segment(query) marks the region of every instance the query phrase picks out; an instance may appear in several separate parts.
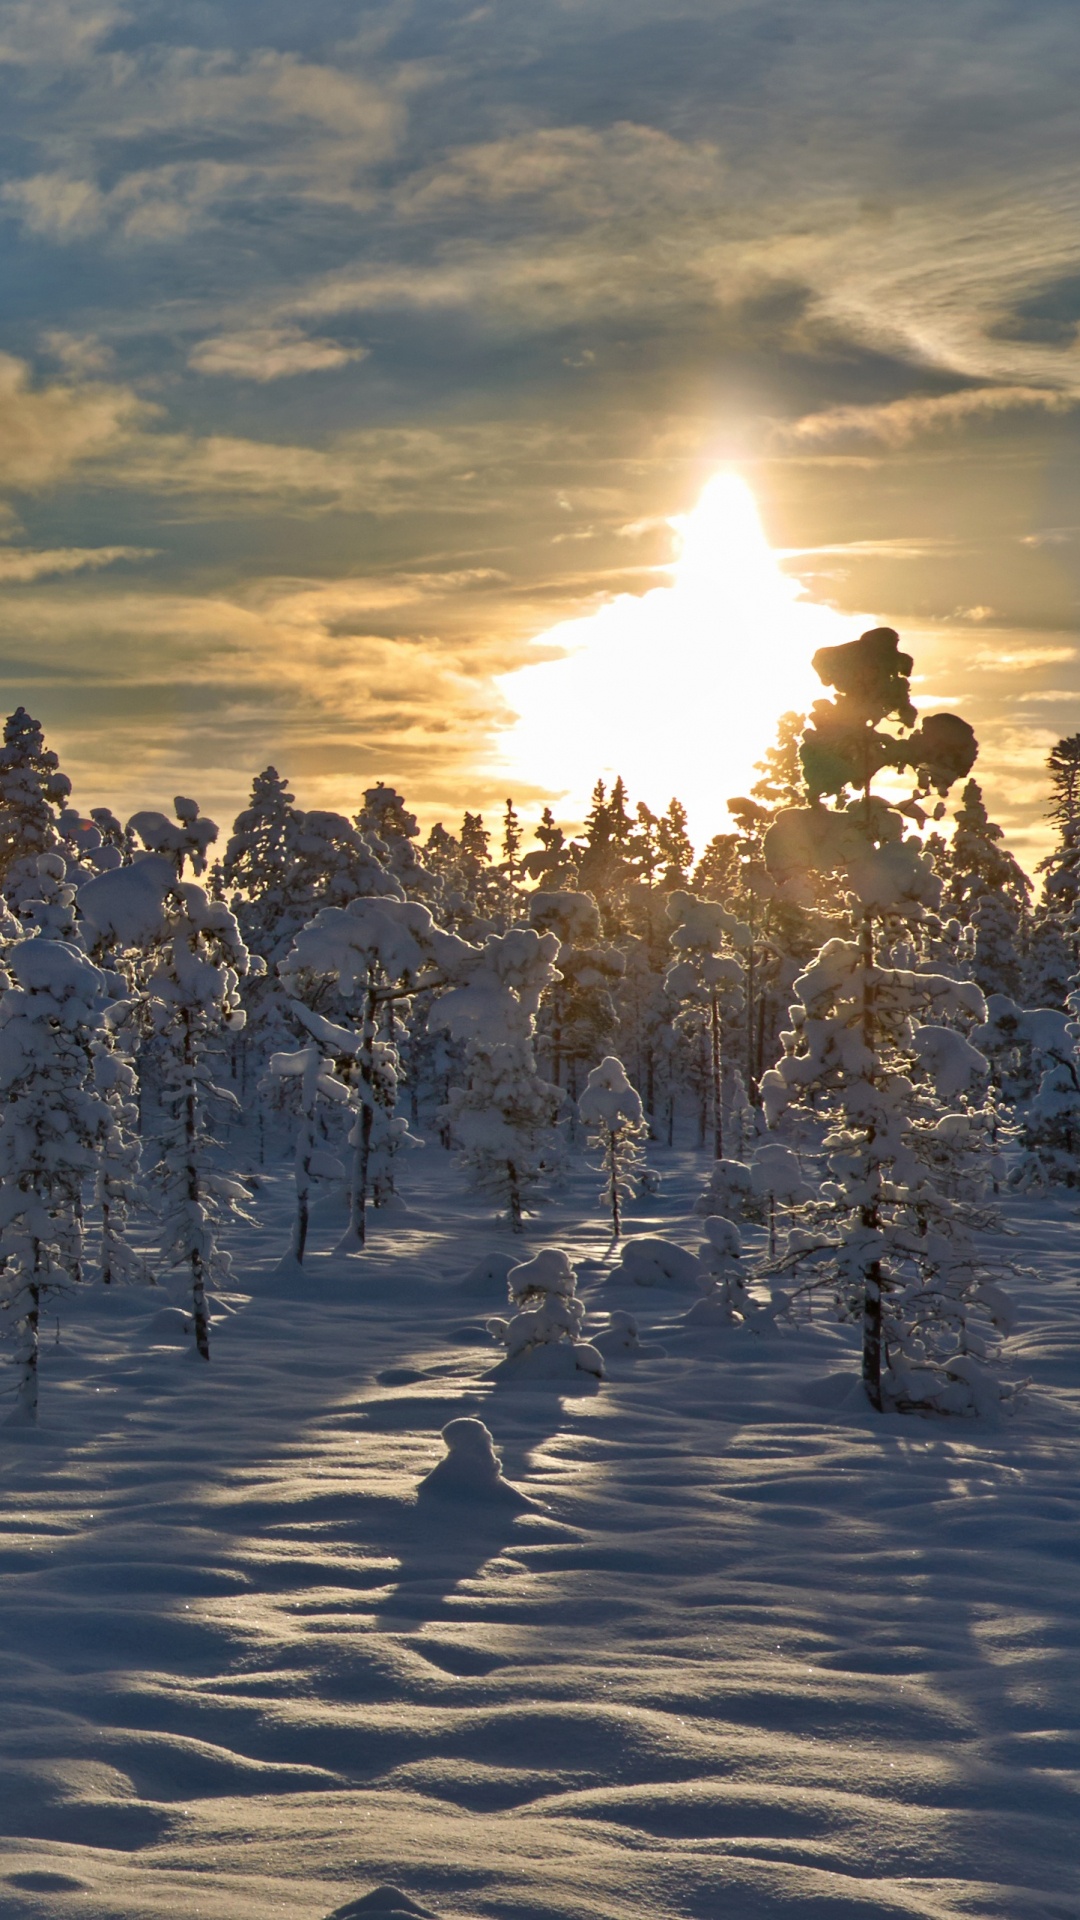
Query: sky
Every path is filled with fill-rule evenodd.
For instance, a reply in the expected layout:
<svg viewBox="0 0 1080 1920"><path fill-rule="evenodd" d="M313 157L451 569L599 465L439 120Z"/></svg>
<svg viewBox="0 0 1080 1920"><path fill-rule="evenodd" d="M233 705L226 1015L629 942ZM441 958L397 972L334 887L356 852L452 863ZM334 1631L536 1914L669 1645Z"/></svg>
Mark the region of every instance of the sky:
<svg viewBox="0 0 1080 1920"><path fill-rule="evenodd" d="M610 634L623 608L672 584L693 509L717 472L739 476L784 572L839 635L885 620L915 656L919 704L960 710L980 734L986 796L1023 859L1042 851L1046 750L1080 725L1080 240L1076 124L1080 47L1073 0L497 0L474 6L446 0L131 0L0 0L0 671L5 701L38 714L84 805L163 806L179 790L227 822L267 762L288 775L300 804L353 810L376 777L398 786L425 823L514 799L528 822L546 798L571 819L596 774L634 762L633 796L661 809L683 717L698 786L697 837L724 825L723 799L745 779L727 742L749 668L789 708L789 651L756 647L752 608L734 625L718 567L716 623L679 644L679 622L622 658ZM568 675L538 712L527 667L597 635L624 685L609 714L602 676ZM542 750L574 717L581 764ZM719 725L712 783L700 778L714 709Z"/></svg>

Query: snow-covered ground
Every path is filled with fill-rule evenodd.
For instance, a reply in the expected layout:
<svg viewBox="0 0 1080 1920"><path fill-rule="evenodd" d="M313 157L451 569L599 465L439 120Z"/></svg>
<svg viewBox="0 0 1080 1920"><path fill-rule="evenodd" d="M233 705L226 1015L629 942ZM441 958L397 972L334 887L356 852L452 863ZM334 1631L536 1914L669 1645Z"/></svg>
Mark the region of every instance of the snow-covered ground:
<svg viewBox="0 0 1080 1920"><path fill-rule="evenodd" d="M693 1296L611 1285L594 1175L584 1175L525 1235L525 1251L560 1244L578 1259L593 1334L611 1307L635 1311L651 1356L611 1359L599 1391L489 1383L498 1355L482 1325L505 1301L462 1291L459 1281L485 1253L518 1250L435 1149L409 1159L410 1214L379 1216L362 1260L333 1259L331 1227L317 1228L303 1277L275 1274L293 1203L289 1175L269 1176L258 1200L260 1232L236 1243L236 1289L214 1329L211 1366L187 1357L162 1292L86 1289L46 1328L40 1429L1 1434L0 1915L129 1920L317 1920L387 1882L443 1920L756 1920L760 1916L1076 1919L1080 1911L1080 1225L1075 1198L1012 1204L1016 1256L1029 1262L1015 1351L1033 1386L1018 1416L1001 1426L873 1415L860 1397L853 1334L822 1321L782 1334L676 1326ZM480 1415L531 1505L415 1495L451 1418ZM690 1207L704 1163L659 1153L664 1192L632 1210L630 1227L697 1243Z"/></svg>

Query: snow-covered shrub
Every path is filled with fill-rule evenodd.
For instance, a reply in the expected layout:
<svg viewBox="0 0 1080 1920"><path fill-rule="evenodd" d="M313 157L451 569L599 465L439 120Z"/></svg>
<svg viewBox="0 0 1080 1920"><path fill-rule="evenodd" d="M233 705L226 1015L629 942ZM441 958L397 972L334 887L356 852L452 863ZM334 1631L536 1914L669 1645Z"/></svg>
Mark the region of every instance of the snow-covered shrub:
<svg viewBox="0 0 1080 1920"><path fill-rule="evenodd" d="M722 1157L712 1166L705 1189L694 1203L693 1212L698 1216L718 1215L748 1222L760 1222L763 1217L761 1198L755 1185L750 1164Z"/></svg>
<svg viewBox="0 0 1080 1920"><path fill-rule="evenodd" d="M739 1325L747 1316L748 1301L740 1235L733 1222L720 1216L708 1216L703 1223L704 1240L699 1251L700 1267L698 1281L703 1297L684 1315L683 1324L687 1326Z"/></svg>
<svg viewBox="0 0 1080 1920"><path fill-rule="evenodd" d="M757 1150L750 1172L753 1193L761 1203L768 1227L770 1256L776 1252L776 1203L790 1210L803 1205L813 1198L814 1190L804 1178L796 1154L779 1143L763 1143Z"/></svg>
<svg viewBox="0 0 1080 1920"><path fill-rule="evenodd" d="M496 1319L488 1323L492 1332L507 1348L507 1356L494 1371L497 1378L525 1381L561 1381L603 1378L603 1361L595 1346L580 1339L586 1312L576 1293L576 1273L565 1251L548 1247L510 1270L507 1283L510 1297L518 1311L508 1320Z"/></svg>
<svg viewBox="0 0 1080 1920"><path fill-rule="evenodd" d="M611 1270L610 1283L627 1284L641 1287L685 1290L697 1286L701 1266L695 1256L673 1242L658 1236L636 1236L623 1243L620 1262Z"/></svg>
<svg viewBox="0 0 1080 1920"><path fill-rule="evenodd" d="M0 1011L0 1304L15 1324L18 1356L16 1423L32 1423L37 1418L39 1318L43 1298L83 1279L84 1235L83 1194L96 1168L100 1143L110 1121L108 1106L94 1085L92 1048L100 1033L105 981L100 971L70 944L38 937L15 944L6 955Z"/></svg>
<svg viewBox="0 0 1080 1920"><path fill-rule="evenodd" d="M474 1501L484 1505L516 1510L530 1508L534 1503L504 1478L490 1429L478 1418L460 1417L450 1421L440 1432L447 1450L445 1456L422 1480L417 1490L418 1499L425 1502L444 1499Z"/></svg>
<svg viewBox="0 0 1080 1920"><path fill-rule="evenodd" d="M604 1175L601 1194L612 1223L612 1239L618 1241L621 1236L621 1201L637 1196L645 1169L644 1142L649 1138L640 1097L631 1085L621 1061L609 1055L590 1074L578 1103L580 1116L587 1129L588 1145L602 1156L596 1170Z"/></svg>

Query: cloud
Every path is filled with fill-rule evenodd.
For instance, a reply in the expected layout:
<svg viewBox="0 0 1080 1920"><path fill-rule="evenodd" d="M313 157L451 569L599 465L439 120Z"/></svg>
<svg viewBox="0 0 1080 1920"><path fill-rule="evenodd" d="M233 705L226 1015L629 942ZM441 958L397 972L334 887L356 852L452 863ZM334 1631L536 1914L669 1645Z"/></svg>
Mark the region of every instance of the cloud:
<svg viewBox="0 0 1080 1920"><path fill-rule="evenodd" d="M42 336L41 344L45 351L61 364L66 372L76 379L84 379L110 370L114 361L114 351L93 334L81 335L62 329L49 329Z"/></svg>
<svg viewBox="0 0 1080 1920"><path fill-rule="evenodd" d="M401 87L266 47L243 55L232 50L147 45L87 61L48 114L18 116L18 98L9 110L10 125L21 130L23 151L38 151L49 163L6 182L2 199L30 232L65 244L107 233L127 243L168 242L213 219L227 219L267 200L323 200L356 210L371 200L357 177L392 155L405 132L406 112Z"/></svg>
<svg viewBox="0 0 1080 1920"><path fill-rule="evenodd" d="M361 347L346 348L333 340L306 336L296 327L267 327L220 335L200 341L189 355L188 364L197 372L265 382L312 372L335 369L366 357L368 349Z"/></svg>
<svg viewBox="0 0 1080 1920"><path fill-rule="evenodd" d="M1080 396L1039 388L1008 386L970 389L939 395L913 395L878 405L842 405L804 416L780 432L798 441L825 441L851 436L874 439L896 447L925 432L952 428L977 417L1019 410L1067 412L1080 403Z"/></svg>
<svg viewBox="0 0 1080 1920"><path fill-rule="evenodd" d="M154 556L156 549L124 546L35 550L16 548L0 548L0 586L32 582L45 576L97 570L122 561L133 561Z"/></svg>
<svg viewBox="0 0 1080 1920"><path fill-rule="evenodd" d="M34 389L27 364L9 355L0 354L0 485L18 491L34 491L57 485L82 464L118 452L136 426L152 418L155 410L128 389L103 383L47 385Z"/></svg>

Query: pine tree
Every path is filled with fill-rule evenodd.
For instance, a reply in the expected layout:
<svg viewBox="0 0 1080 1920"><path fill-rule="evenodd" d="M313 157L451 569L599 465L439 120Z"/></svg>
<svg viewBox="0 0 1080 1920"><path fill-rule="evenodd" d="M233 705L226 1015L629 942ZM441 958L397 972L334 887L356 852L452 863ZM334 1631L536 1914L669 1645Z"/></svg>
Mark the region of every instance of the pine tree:
<svg viewBox="0 0 1080 1920"><path fill-rule="evenodd" d="M512 1230L522 1232L527 1206L543 1191L559 1162L556 1126L564 1095L538 1073L535 1058L536 1015L542 996L554 978L558 941L553 933L538 934L533 928L518 928L489 938L481 949L465 955L456 965L457 982L436 999L429 1012L429 1025L444 1029L465 1045L466 1086L449 1089L444 1118L474 1183L506 1205Z"/></svg>
<svg viewBox="0 0 1080 1920"><path fill-rule="evenodd" d="M689 874L694 862L694 848L689 836L686 810L676 798L672 798L658 824L657 832L659 851L663 866L663 887L668 891L686 887Z"/></svg>
<svg viewBox="0 0 1080 1920"><path fill-rule="evenodd" d="M25 865L32 871L38 857L55 849L59 841L59 816L71 790L70 781L59 770L58 755L45 748L41 726L21 706L6 720L0 758L0 881L7 895L11 884L18 879Z"/></svg>
<svg viewBox="0 0 1080 1920"><path fill-rule="evenodd" d="M214 1080L212 1061L228 1034L241 1030L245 1020L238 984L250 969L250 958L233 914L196 884L179 882L161 891L156 959L145 988L150 1018L162 1045L162 1100L168 1115L160 1143L160 1157L150 1176L161 1195L162 1253L167 1265L185 1267L190 1274L193 1322L197 1352L208 1362L210 1322L207 1286L231 1273L231 1260L220 1246L219 1231L229 1218L246 1218L247 1188L221 1168L221 1144L214 1131L215 1116L238 1111L237 1097ZM139 874L140 863L110 877L115 882Z"/></svg>
<svg viewBox="0 0 1080 1920"><path fill-rule="evenodd" d="M918 842L904 837L905 816L873 793L873 779L883 767L915 769L916 784L909 809L933 789L940 793L969 772L978 748L970 726L953 715L928 716L919 726L908 688L913 664L892 630L882 627L844 646L819 650L813 664L823 683L836 689L835 698L816 702L800 751L810 805L781 811L765 838L764 853L774 879L804 898L819 873L835 872L848 892L858 940L830 940L795 986L803 1008L802 1025L785 1037L786 1055L761 1083L771 1124L779 1118L797 1090L831 1104L833 1176L841 1225L835 1256L837 1270L857 1297L863 1335L863 1381L872 1406L883 1408L893 1353L902 1359L916 1304L904 1260L919 1264L918 1249L904 1248L917 1237L920 1199L909 1150L908 1075L896 1061L913 1015L936 1007L974 1015L982 1004L977 988L932 975L881 969L876 964L875 929L919 919L926 906L937 907L941 886ZM960 1034L937 1027L925 1028L963 1047ZM884 729L888 719L900 722L901 735ZM825 796L836 797L832 811L821 805ZM925 1277L932 1294L938 1281Z"/></svg>
<svg viewBox="0 0 1080 1920"><path fill-rule="evenodd" d="M623 1200L636 1197L645 1167L644 1143L648 1137L640 1096L631 1085L621 1061L608 1055L590 1074L579 1101L580 1117L587 1130L588 1145L602 1156L596 1170L604 1174L601 1194L612 1222L612 1241L621 1239L621 1212Z"/></svg>
<svg viewBox="0 0 1080 1920"><path fill-rule="evenodd" d="M745 966L737 954L746 951L749 929L716 902L699 899L685 891L675 891L668 897L667 914L672 927L671 946L677 957L668 970L665 983L669 995L681 1003L696 999L707 1009L714 1158L723 1158L723 1032L725 1024L740 1012L744 1005Z"/></svg>
<svg viewBox="0 0 1080 1920"><path fill-rule="evenodd" d="M286 989L298 1000L310 1000L331 984L356 1031L354 1087L359 1109L351 1138L354 1151L350 1178L349 1223L338 1251L361 1254L366 1241L366 1211L371 1192L380 1080L385 1075L387 1040L380 1038L380 1025L395 1005L402 1005L442 980L443 969L459 966L472 951L464 941L436 926L429 910L419 902L387 898L356 898L346 908L326 907L296 936L288 955L278 965Z"/></svg>
<svg viewBox="0 0 1080 1920"><path fill-rule="evenodd" d="M286 1262L303 1265L310 1220L312 1183L319 1178L342 1178L345 1170L321 1143L319 1122L321 1102L344 1106L349 1100L349 1088L336 1076L334 1060L315 1039L299 1049L272 1054L267 1071L272 1081L293 1088L299 1121L294 1157L296 1212ZM325 1041L334 1039L335 1029L303 1009L312 1025L316 1021ZM340 1040L351 1054L356 1051L350 1036L340 1029Z"/></svg>
<svg viewBox="0 0 1080 1920"><path fill-rule="evenodd" d="M97 1166L100 1143L110 1121L107 1105L93 1083L93 1046L100 1033L106 985L102 973L69 943L37 937L15 943L7 952L0 1011L0 1095L4 1101L0 1130L0 1301L16 1324L18 1378L13 1424L32 1424L37 1420L40 1311L45 1298L83 1280L84 1234L83 1193Z"/></svg>
<svg viewBox="0 0 1080 1920"><path fill-rule="evenodd" d="M507 1275L509 1294L518 1311L508 1320L492 1320L488 1325L507 1346L507 1357L495 1371L497 1378L567 1382L585 1379L592 1385L605 1374L600 1351L580 1338L586 1311L576 1292L576 1272L563 1250L545 1247L530 1260L512 1268Z"/></svg>

